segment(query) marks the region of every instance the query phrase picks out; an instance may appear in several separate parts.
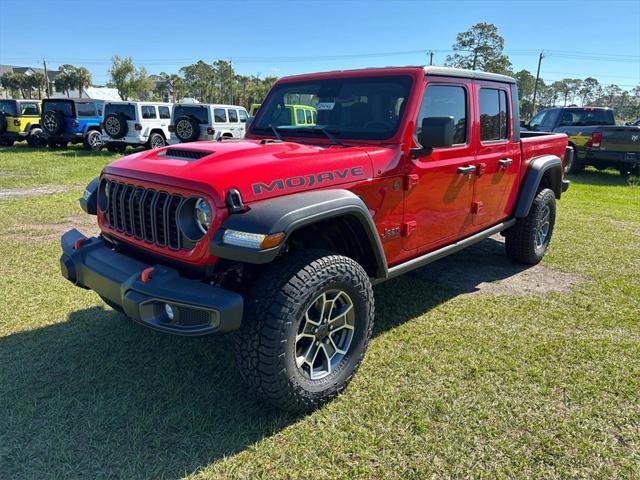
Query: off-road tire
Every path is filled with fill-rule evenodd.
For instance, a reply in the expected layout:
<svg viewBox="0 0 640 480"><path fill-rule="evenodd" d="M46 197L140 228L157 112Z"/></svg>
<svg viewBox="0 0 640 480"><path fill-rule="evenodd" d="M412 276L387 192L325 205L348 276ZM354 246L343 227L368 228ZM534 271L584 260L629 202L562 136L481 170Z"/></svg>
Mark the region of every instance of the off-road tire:
<svg viewBox="0 0 640 480"><path fill-rule="evenodd" d="M565 173L572 174L578 174L584 171L585 166L583 162L579 158L578 154L577 149L574 148L574 152L572 161L571 161L570 165L565 168Z"/></svg>
<svg viewBox="0 0 640 480"><path fill-rule="evenodd" d="M98 151L102 148L103 144L100 131L96 130L89 130L84 134L83 139L83 145L84 149L94 151Z"/></svg>
<svg viewBox="0 0 640 480"><path fill-rule="evenodd" d="M112 153L124 153L126 150L126 144L122 143L107 143L106 146L107 150Z"/></svg>
<svg viewBox="0 0 640 480"><path fill-rule="evenodd" d="M128 126L126 117L120 113L113 113L106 115L103 121L103 128L104 132L112 138L117 139L125 137L128 131Z"/></svg>
<svg viewBox="0 0 640 480"><path fill-rule="evenodd" d="M552 236L555 222L556 212L556 201L554 192L550 189L546 188L539 191L534 200L527 217L519 218L514 226L509 229L505 232L505 242L507 257L514 262L523 264L534 265L540 262L545 254ZM549 229L541 245L537 245L536 238L538 231L538 227L546 212L547 206L549 210Z"/></svg>
<svg viewBox="0 0 640 480"><path fill-rule="evenodd" d="M184 143L191 142L197 140L200 134L200 126L197 120L190 116L184 115L176 119L175 126L175 132L176 136L180 141ZM189 132L191 133L184 133Z"/></svg>
<svg viewBox="0 0 640 480"><path fill-rule="evenodd" d="M43 132L41 128L35 127L29 131L26 140L29 146L33 148L40 148L46 146L46 140Z"/></svg>
<svg viewBox="0 0 640 480"><path fill-rule="evenodd" d="M150 136L146 146L147 146L148 149L154 149L161 148L167 145L164 136L159 133L153 132Z"/></svg>
<svg viewBox="0 0 640 480"><path fill-rule="evenodd" d="M262 398L278 408L294 412L305 412L310 411L329 401L346 388L362 361L372 332L374 315L374 301L372 287L366 271L352 259L321 250L307 250L290 254L274 262L253 285L245 305L245 315L241 328L234 337L237 364L245 381ZM352 299L355 318L353 336L346 353L338 365L324 378L313 380L304 374L296 364L296 338L300 324L307 310L318 296L332 289L343 290Z"/></svg>
<svg viewBox="0 0 640 480"><path fill-rule="evenodd" d="M62 132L64 125L64 117L59 111L51 110L47 110L42 116L40 124L42 129L49 135L56 135Z"/></svg>

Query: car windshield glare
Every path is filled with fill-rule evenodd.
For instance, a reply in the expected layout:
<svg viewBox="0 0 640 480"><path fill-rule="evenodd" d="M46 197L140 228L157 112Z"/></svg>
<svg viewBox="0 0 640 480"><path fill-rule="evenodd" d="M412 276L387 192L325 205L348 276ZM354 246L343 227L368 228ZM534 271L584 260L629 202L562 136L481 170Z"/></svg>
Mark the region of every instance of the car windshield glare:
<svg viewBox="0 0 640 480"><path fill-rule="evenodd" d="M382 76L378 77L337 78L295 83L283 83L273 88L266 101L261 107L251 127L252 132L260 134L272 134L272 126L280 129L285 133L295 131L295 135L305 136L307 128L309 136L317 137L317 129L324 129L341 138L382 140L392 137L397 131L404 112L412 82L411 76ZM314 125L300 125L304 120L304 111L299 122L295 112L301 111L300 107L313 112Z"/></svg>

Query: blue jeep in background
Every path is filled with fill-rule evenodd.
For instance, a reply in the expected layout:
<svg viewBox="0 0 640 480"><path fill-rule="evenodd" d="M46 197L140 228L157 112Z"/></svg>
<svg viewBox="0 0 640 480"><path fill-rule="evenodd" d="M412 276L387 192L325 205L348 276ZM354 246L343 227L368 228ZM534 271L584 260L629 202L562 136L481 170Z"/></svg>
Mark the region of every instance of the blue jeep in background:
<svg viewBox="0 0 640 480"><path fill-rule="evenodd" d="M50 148L65 148L69 143L76 144L82 142L85 148L89 150L99 150L102 146L101 133L102 111L104 102L90 99L76 99L54 98L42 100L42 115L40 124Z"/></svg>

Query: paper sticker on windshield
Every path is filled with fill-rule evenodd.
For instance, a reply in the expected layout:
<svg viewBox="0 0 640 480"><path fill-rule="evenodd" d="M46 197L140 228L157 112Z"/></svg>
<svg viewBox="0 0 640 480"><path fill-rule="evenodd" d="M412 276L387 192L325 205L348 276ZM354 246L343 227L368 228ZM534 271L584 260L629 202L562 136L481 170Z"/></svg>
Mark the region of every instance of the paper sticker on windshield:
<svg viewBox="0 0 640 480"><path fill-rule="evenodd" d="M335 102L320 102L322 103L318 103L317 108L318 111L325 110L331 110L334 108L335 104Z"/></svg>

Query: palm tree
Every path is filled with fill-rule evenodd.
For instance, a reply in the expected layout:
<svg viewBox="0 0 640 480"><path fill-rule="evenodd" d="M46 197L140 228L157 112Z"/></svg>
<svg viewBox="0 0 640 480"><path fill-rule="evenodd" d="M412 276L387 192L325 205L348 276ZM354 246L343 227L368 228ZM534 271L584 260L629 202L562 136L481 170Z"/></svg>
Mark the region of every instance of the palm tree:
<svg viewBox="0 0 640 480"><path fill-rule="evenodd" d="M75 67L75 71L74 74L76 86L79 91L79 97L82 97L83 88L91 86L92 82L92 76L89 70L84 67Z"/></svg>

